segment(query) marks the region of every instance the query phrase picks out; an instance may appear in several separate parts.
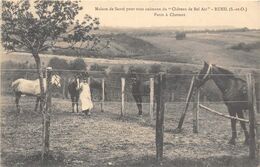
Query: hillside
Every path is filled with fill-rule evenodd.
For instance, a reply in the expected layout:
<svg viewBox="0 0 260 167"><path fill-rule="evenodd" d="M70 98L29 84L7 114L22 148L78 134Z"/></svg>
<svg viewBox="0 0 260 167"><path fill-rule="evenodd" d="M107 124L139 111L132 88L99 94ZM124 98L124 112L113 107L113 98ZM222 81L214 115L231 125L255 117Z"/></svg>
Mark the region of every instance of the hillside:
<svg viewBox="0 0 260 167"><path fill-rule="evenodd" d="M103 48L105 45L107 40L109 40L110 44L109 48L101 50L102 51L96 52L92 52L86 49L82 49L79 54L77 51L68 49L53 49L55 50L45 52L45 53L50 54L66 55L73 56L71 55L78 56L88 57L109 58L119 57L122 58L131 58L140 56L144 55L155 54L160 54L163 52L156 46L155 46L148 41L146 41L140 38L132 36L128 34L122 33L111 33L107 34L105 33L100 35L101 37L101 41L102 41L99 46L99 47ZM66 46L66 44L61 42L59 44L63 46Z"/></svg>
<svg viewBox="0 0 260 167"><path fill-rule="evenodd" d="M186 38L183 40L176 40L174 36L144 36L140 38L147 41L148 41L167 53L160 55L148 55L139 57L140 59L157 60L170 62L174 62L191 63L200 64L203 60L207 61L224 66L249 67L260 68L260 32L255 32L233 32L211 33L206 33L186 34ZM245 46L249 48L249 51L239 49L239 44L243 42ZM238 49L231 49L236 46L238 46Z"/></svg>
<svg viewBox="0 0 260 167"><path fill-rule="evenodd" d="M170 62L174 62L196 64L201 64L203 60L224 66L247 67L259 68L260 60L260 31L251 31L217 32L219 31L214 32L186 33L186 38L182 40L175 40L175 29L139 29L124 29L122 30L118 29L118 33L116 33L116 29L111 29L102 30L103 36L102 34L103 39L111 39L111 43L110 48L102 50L100 53L94 53L82 52L82 56L86 57L113 58L130 58ZM59 52L61 51L47 54L54 54L71 55L71 53L67 51Z"/></svg>
<svg viewBox="0 0 260 167"><path fill-rule="evenodd" d="M49 55L44 58L43 62L47 64L50 57L61 55L68 60L71 60L76 57L84 57L88 65L89 64L96 63L108 65L127 65L134 64L138 65L147 64L153 64L157 62L164 62L175 66L175 63L188 64L202 65L203 61L206 61L217 64L221 66L231 67L256 68L260 69L260 31L231 32L189 33L186 34L186 38L182 40L176 40L174 31L172 32L168 29L161 29L157 31L153 29L145 30L141 29L138 35L136 29L124 31L118 31L117 34L115 29L103 31L102 37L105 39L111 39L111 43L110 48L102 50L102 52L96 53L90 53L85 50L81 51L80 55L75 54L75 51L67 50L59 50L46 52L45 54ZM11 57L5 56L1 60L19 60L20 58L16 59L13 53ZM21 61L28 59L34 60L29 57L24 59L22 55ZM96 59L94 58L104 58L102 59ZM111 62L112 59L116 61Z"/></svg>

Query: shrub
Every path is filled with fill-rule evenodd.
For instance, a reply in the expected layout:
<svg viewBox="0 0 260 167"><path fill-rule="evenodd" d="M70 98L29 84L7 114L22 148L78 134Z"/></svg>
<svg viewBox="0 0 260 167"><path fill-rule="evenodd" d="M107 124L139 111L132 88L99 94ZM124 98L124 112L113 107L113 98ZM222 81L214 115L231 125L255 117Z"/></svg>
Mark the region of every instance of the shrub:
<svg viewBox="0 0 260 167"><path fill-rule="evenodd" d="M249 52L248 51L251 49L247 46L249 45L247 45L243 42L241 42L235 45L231 46L231 49L237 50L241 50Z"/></svg>
<svg viewBox="0 0 260 167"><path fill-rule="evenodd" d="M1 63L1 68L4 69L27 69L31 67L28 65L32 65L28 63L30 62L27 61L23 63L17 63L10 60L9 61L5 61Z"/></svg>
<svg viewBox="0 0 260 167"><path fill-rule="evenodd" d="M146 73L146 69L142 67L130 66L128 70L128 74L132 74L136 73L139 74L137 73L141 74L139 73L143 74L141 73Z"/></svg>
<svg viewBox="0 0 260 167"><path fill-rule="evenodd" d="M251 43L247 44L243 42L241 42L235 45L231 46L231 49L238 50L242 50L248 52L252 50L257 49L260 47L260 42Z"/></svg>
<svg viewBox="0 0 260 167"><path fill-rule="evenodd" d="M167 73L172 74L181 74L182 72L181 68L179 67L173 67L175 66L171 67L168 69L167 68Z"/></svg>
<svg viewBox="0 0 260 167"><path fill-rule="evenodd" d="M186 33L185 32L181 32L177 31L176 33L176 37L175 35L176 40L184 40L182 39L186 38Z"/></svg>
<svg viewBox="0 0 260 167"><path fill-rule="evenodd" d="M149 73L155 74L159 73L163 71L161 68L161 65L155 64L153 64L150 68Z"/></svg>
<svg viewBox="0 0 260 167"><path fill-rule="evenodd" d="M91 65L90 70L93 71L104 71L109 67L105 66L96 64L92 64L94 65Z"/></svg>
<svg viewBox="0 0 260 167"><path fill-rule="evenodd" d="M55 69L69 69L69 65L65 59L57 58L59 57L55 57L51 59L50 60L48 64L48 66L49 66Z"/></svg>
<svg viewBox="0 0 260 167"><path fill-rule="evenodd" d="M121 66L117 67L112 67L110 71L110 72L112 76L116 76L121 78L121 77L125 76L126 72L125 71L124 66Z"/></svg>
<svg viewBox="0 0 260 167"><path fill-rule="evenodd" d="M70 68L70 70L86 70L87 66L83 59L82 58L78 58L70 62L69 66Z"/></svg>

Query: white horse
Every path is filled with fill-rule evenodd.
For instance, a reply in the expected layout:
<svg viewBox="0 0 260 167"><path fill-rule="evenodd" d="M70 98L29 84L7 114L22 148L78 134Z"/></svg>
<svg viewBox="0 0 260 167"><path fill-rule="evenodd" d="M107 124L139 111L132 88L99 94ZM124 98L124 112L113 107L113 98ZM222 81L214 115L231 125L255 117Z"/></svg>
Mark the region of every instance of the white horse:
<svg viewBox="0 0 260 167"><path fill-rule="evenodd" d="M35 96L37 97L36 100L35 111L37 111L39 100L40 102L40 84L39 79L33 80L29 80L21 78L19 79L18 79L13 82L12 81L11 87L13 90L15 94L15 101L18 113L19 112L21 111L20 105L19 107L19 102L21 95ZM58 75L52 75L51 82L51 84L57 87L61 87L61 77ZM45 94L46 90L46 78L43 78L44 92Z"/></svg>

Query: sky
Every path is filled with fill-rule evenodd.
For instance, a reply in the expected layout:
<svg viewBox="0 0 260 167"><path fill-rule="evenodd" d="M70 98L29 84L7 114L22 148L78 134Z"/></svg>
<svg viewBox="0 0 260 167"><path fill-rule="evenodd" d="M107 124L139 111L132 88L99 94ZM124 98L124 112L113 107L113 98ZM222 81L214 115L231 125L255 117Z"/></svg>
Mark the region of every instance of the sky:
<svg viewBox="0 0 260 167"><path fill-rule="evenodd" d="M81 3L84 9L81 13L79 17L83 17L86 13L94 17L99 17L102 26L115 27L130 27L134 28L147 27L162 27L185 26L205 27L206 26L230 26L237 27L260 28L260 1L243 1L239 0L233 1L191 1L177 0L173 1L161 0L160 1L150 0L129 1L125 0L117 1L111 0L107 1L95 0L81 0ZM165 8L168 10L166 11L115 11L115 7L118 8ZM238 8L244 11L215 11L215 7L223 7L229 10L231 7L234 9ZM113 8L113 11L96 10L95 7L102 8ZM177 8L186 9L192 9L192 11L176 11ZM206 9L206 11L194 11L194 8ZM186 16L170 16L174 14L179 14ZM175 8L175 11L171 10ZM164 15L168 14L168 17Z"/></svg>

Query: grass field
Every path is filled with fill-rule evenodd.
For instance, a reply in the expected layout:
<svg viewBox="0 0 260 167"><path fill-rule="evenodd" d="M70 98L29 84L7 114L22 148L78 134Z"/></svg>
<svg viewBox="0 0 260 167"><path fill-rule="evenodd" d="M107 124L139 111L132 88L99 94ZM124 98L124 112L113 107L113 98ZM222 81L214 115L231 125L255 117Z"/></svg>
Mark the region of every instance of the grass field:
<svg viewBox="0 0 260 167"><path fill-rule="evenodd" d="M144 114L143 118L137 117L137 108L135 104L131 103L126 104L125 118L119 120L120 110L120 103L113 103L109 102L105 103L105 112L100 112L100 106L96 103L92 113L90 117L83 116L81 113L71 113L71 104L69 100L53 98L53 105L51 119L50 147L52 156L46 166L151 166L155 166L155 121L149 122L148 106L144 106ZM200 130L199 134L192 134L192 116L190 111L186 117L184 125L184 131L180 134L173 134L172 130L176 127L185 103L170 103L166 104L165 122L164 145L164 157L163 166L211 166L215 167L220 166L256 166L255 162L248 159L248 147L243 144L244 138L242 130L238 127L238 137L236 146L226 144L231 136L230 121L202 111L200 117ZM16 114L13 102L14 98L9 96L4 96L1 101L2 105L1 118L1 150L2 166L37 166L42 165L39 158L41 147L41 114L33 111L34 105L34 99L26 97L21 100L24 114ZM206 104L217 110L227 113L226 108L222 103L214 104Z"/></svg>

